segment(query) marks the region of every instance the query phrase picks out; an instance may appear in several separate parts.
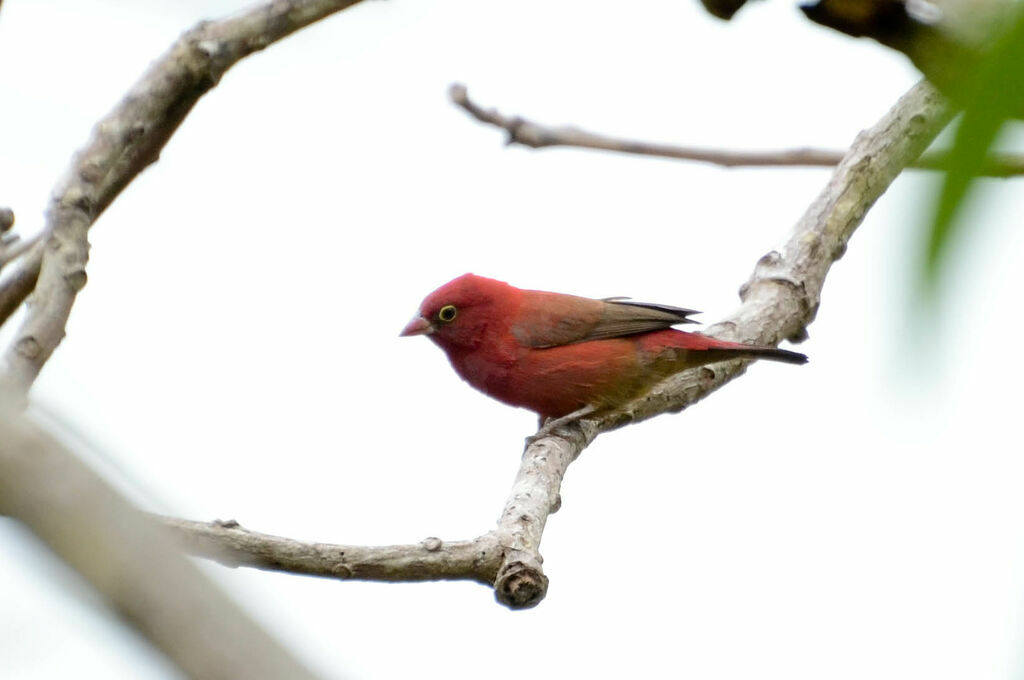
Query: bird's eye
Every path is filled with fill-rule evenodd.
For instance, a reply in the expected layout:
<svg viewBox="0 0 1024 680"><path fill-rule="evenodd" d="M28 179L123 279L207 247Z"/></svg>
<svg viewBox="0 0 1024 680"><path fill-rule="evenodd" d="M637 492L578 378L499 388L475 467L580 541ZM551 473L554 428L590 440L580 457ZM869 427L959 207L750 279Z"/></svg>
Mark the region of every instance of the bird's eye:
<svg viewBox="0 0 1024 680"><path fill-rule="evenodd" d="M438 312L438 318L441 322L448 323L452 322L457 317L457 308L453 305L444 305Z"/></svg>

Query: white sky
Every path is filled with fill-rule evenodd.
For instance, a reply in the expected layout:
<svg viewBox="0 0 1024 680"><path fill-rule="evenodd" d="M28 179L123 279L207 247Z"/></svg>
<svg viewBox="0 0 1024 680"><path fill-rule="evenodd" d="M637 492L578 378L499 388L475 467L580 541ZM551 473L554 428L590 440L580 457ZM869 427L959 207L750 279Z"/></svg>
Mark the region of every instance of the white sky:
<svg viewBox="0 0 1024 680"><path fill-rule="evenodd" d="M691 0L515 2L389 0L362 4L239 64L196 108L161 157L104 215L93 232L89 282L73 312L66 339L36 385L35 406L89 443L86 454L147 508L197 519L234 518L255 530L329 542L379 544L469 538L492 528L506 498L533 415L491 401L462 384L429 341L396 337L426 292L467 270L530 287L595 296L620 295L702 309L708 322L730 312L757 258L779 242L829 177L825 170L733 170L575 151L504 148L499 132L479 126L446 102L447 85L459 80L480 103L547 122L646 139L743 149L803 146L845 147L918 78L899 55L813 27L787 2L755 3L729 24L716 22ZM902 177L871 214L827 282L804 368L765 364L691 410L603 436L571 468L542 547L551 584L547 599L533 611L507 612L484 587L468 584L387 585L338 582L209 566L208 572L324 676L367 678L657 677L814 679L1009 678L1020 671L1024 593L1024 500L1018 424L1022 370L1012 348L1024 331L1017 309L1023 248L1021 180L986 183L984 207L971 215L972 239L957 249L945 329L913 335L905 319L917 233L930 210L933 179ZM8 0L0 13L0 203L13 206L23 230L38 228L49 191L94 123L179 33L196 23L246 6L243 2ZM124 630L84 587L14 525L0 521L0 678L169 678L176 673Z"/></svg>

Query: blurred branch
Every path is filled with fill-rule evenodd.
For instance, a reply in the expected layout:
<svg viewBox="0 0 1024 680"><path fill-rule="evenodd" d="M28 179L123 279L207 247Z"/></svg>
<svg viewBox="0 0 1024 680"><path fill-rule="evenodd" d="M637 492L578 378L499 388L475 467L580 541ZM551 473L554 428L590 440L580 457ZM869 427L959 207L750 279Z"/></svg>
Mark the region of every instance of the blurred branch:
<svg viewBox="0 0 1024 680"><path fill-rule="evenodd" d="M46 545L87 580L115 610L190 677L218 679L251 678L313 678L313 674L216 587L173 544L152 520L141 513L53 438L25 418L10 411L0 410L0 512L25 524Z"/></svg>
<svg viewBox="0 0 1024 680"><path fill-rule="evenodd" d="M191 552L230 564L342 578L393 581L419 581L435 579L461 579L493 583L498 601L516 609L536 605L546 594L547 584L539 548L547 518L558 509L560 484L569 465L599 433L666 413L679 411L696 402L744 372L747 362L741 360L714 364L673 376L621 411L569 423L530 441L496 530L473 540L447 543L432 538L413 546L356 547L308 543L249 532L232 523L203 523L164 519ZM833 174L832 179L797 224L781 252L771 251L759 260L749 281L740 289L742 304L737 312L710 328L708 334L724 339L771 346L783 339L802 340L817 311L824 282L831 265L844 254L847 242L868 211L902 170L922 152L953 116L950 109L933 88L923 81L906 94L880 122L860 135Z"/></svg>
<svg viewBox="0 0 1024 680"><path fill-rule="evenodd" d="M33 248L21 259L17 262L13 272L7 275L0 283L0 326L4 323L18 308L35 287L42 259L43 247L43 239L40 233Z"/></svg>
<svg viewBox="0 0 1024 680"><path fill-rule="evenodd" d="M518 144L533 148L562 146L701 162L729 168L740 167L834 167L844 159L848 152L810 148L800 148L764 151L741 151L672 145L630 140L601 135L570 126L556 127L546 126L518 116L507 116L494 109L486 109L470 99L467 88L459 83L450 87L449 94L452 101L479 121L505 130L508 135L506 144ZM991 154L983 165L982 175L993 177L1010 177L1024 174L1024 156L1017 154ZM945 170L948 166L948 152L925 152L906 167L927 170Z"/></svg>
<svg viewBox="0 0 1024 680"><path fill-rule="evenodd" d="M0 327L15 312L35 284L41 259L41 251L42 234L38 234L31 239L21 240L12 230L15 223L14 211L4 206L0 211L0 273L10 263L32 249L32 255L24 260L18 270L0 283Z"/></svg>
<svg viewBox="0 0 1024 680"><path fill-rule="evenodd" d="M16 260L29 251L42 241L42 234L37 234L26 239L16 237L5 243L0 244L0 270L9 263Z"/></svg>
<svg viewBox="0 0 1024 680"><path fill-rule="evenodd" d="M38 373L64 336L64 329L78 291L85 285L89 228L118 195L143 170L158 159L160 151L199 99L239 60L328 15L355 4L358 0L273 0L217 22L203 22L185 34L151 66L113 111L97 124L87 145L77 153L55 189L42 235L22 242L6 236L14 221L12 212L0 209L0 267L14 260L17 266L0 280L0 323L4 323L27 298L27 313L0 361L0 511L24 523L60 557L92 584L123 617L192 678L313 678L312 674L244 613L184 558L156 525L127 502L53 439L17 413Z"/></svg>
<svg viewBox="0 0 1024 680"><path fill-rule="evenodd" d="M46 219L46 245L41 254L28 256L17 276L0 283L0 311L14 309L31 292L27 315L0 362L0 393L22 401L41 369L63 337L65 325L76 296L86 282L85 266L88 258L88 229L128 184L159 157L159 153L198 100L219 82L224 73L239 60L329 15L355 4L359 0L277 0L256 6L219 21L203 22L187 32L148 70L110 114L95 126L91 140L74 158L64 179L57 185Z"/></svg>
<svg viewBox="0 0 1024 680"><path fill-rule="evenodd" d="M24 240L11 229L15 223L15 216L13 211L6 207L0 207L0 273L9 262L17 259L39 241L39 235Z"/></svg>

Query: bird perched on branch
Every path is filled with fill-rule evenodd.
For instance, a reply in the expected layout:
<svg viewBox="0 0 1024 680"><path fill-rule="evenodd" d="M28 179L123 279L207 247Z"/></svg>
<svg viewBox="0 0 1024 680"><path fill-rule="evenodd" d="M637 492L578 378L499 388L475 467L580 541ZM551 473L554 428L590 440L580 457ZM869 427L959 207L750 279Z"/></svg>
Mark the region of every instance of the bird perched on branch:
<svg viewBox="0 0 1024 680"><path fill-rule="evenodd" d="M472 386L501 402L535 411L541 419L575 417L622 406L673 373L718 361L740 358L772 360L796 364L807 363L806 355L781 349L721 341L703 335L672 329L673 324L697 323L689 318L696 311L663 305L635 302L622 298L592 299L557 293L520 289L500 281L465 273L426 296L416 316L402 329L401 336L426 335L446 353L455 371Z"/></svg>

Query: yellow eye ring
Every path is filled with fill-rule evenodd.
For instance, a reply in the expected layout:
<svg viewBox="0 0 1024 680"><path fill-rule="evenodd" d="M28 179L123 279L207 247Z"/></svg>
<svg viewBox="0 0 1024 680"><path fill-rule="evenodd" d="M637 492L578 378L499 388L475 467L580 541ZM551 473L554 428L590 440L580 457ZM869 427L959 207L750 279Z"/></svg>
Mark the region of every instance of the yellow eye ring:
<svg viewBox="0 0 1024 680"><path fill-rule="evenodd" d="M438 312L437 316L440 321L444 323L450 323L457 317L457 308L453 305L444 305Z"/></svg>

